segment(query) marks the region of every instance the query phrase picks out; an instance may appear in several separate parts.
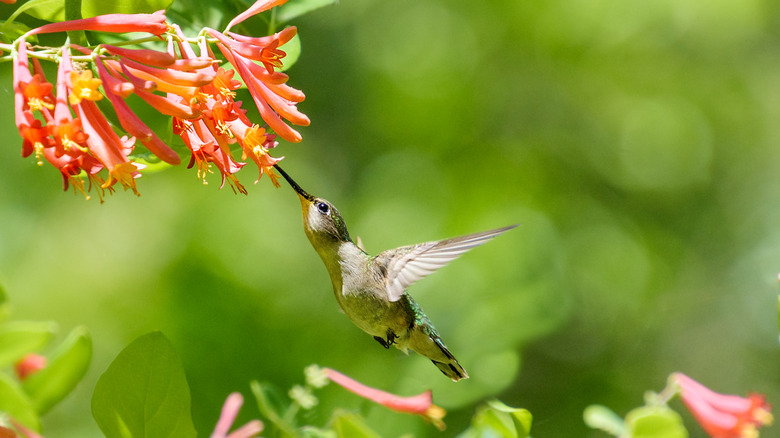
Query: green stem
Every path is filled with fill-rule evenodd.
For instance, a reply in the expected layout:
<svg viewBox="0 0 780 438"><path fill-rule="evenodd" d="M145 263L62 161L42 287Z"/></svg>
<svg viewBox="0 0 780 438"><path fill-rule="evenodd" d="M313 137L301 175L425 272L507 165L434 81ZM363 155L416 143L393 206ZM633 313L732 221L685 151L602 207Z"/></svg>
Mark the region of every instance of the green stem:
<svg viewBox="0 0 780 438"><path fill-rule="evenodd" d="M293 424L293 421L299 410L301 406L297 402L293 401L288 408L284 414L283 413L282 420L287 424Z"/></svg>
<svg viewBox="0 0 780 438"><path fill-rule="evenodd" d="M65 19L68 21L82 19L81 4L81 0L65 0ZM68 31L67 34L70 40L75 44L88 47L89 43L86 37L86 33L82 30L78 31Z"/></svg>

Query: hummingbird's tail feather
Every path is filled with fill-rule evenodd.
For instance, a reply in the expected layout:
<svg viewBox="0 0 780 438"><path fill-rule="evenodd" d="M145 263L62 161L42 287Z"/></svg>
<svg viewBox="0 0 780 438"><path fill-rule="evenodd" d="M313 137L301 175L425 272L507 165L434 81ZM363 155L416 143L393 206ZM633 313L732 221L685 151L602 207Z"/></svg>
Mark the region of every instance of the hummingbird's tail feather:
<svg viewBox="0 0 780 438"><path fill-rule="evenodd" d="M439 361L431 359L434 365L436 365L442 373L454 381L457 381L469 378L468 374L449 351L443 343L440 338L436 337L432 338L436 345L449 360L446 362Z"/></svg>

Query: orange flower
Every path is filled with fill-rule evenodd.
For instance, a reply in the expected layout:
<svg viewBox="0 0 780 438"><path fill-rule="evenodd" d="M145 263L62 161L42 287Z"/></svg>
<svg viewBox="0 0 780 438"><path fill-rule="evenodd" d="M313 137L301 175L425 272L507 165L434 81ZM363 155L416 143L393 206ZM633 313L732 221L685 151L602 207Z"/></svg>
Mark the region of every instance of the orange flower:
<svg viewBox="0 0 780 438"><path fill-rule="evenodd" d="M34 152L39 166L43 165L42 159L44 148L51 145L51 140L48 136L48 129L41 125L41 120L32 120L27 124L22 125L20 129L20 133L23 137L22 156L26 157L30 155Z"/></svg>
<svg viewBox="0 0 780 438"><path fill-rule="evenodd" d="M51 94L53 85L45 80L41 74L35 74L30 82L22 82L20 85L28 106L33 111L42 111L43 108L54 109L54 106L51 102Z"/></svg>
<svg viewBox="0 0 780 438"><path fill-rule="evenodd" d="M86 70L79 72L71 71L70 78L72 91L68 98L72 106L79 103L83 100L97 101L102 99L103 96L98 89L102 84L101 80L97 78L93 78L92 70Z"/></svg>

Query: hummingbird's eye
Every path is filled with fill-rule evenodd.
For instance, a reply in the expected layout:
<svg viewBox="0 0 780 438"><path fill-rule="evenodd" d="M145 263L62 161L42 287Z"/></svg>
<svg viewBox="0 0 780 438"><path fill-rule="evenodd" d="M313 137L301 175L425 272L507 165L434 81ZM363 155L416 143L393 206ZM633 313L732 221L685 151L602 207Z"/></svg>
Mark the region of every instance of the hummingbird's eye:
<svg viewBox="0 0 780 438"><path fill-rule="evenodd" d="M320 213L324 214L328 214L330 210L329 205L323 202L319 202L317 205L317 208Z"/></svg>

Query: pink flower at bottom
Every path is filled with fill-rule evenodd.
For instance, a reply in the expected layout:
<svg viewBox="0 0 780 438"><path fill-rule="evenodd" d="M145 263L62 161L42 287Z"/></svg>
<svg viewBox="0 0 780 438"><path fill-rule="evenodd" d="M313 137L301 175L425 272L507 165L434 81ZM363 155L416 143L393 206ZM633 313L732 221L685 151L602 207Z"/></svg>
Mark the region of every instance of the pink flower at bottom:
<svg viewBox="0 0 780 438"><path fill-rule="evenodd" d="M428 390L418 395L409 397L403 397L364 385L345 375L329 368L322 368L329 379L348 390L360 396L377 403L397 412L420 415L426 420L430 422L439 430L444 430L446 426L442 419L446 415L446 411L442 408L432 403L432 392Z"/></svg>
<svg viewBox="0 0 780 438"><path fill-rule="evenodd" d="M750 394L746 397L720 394L713 391L682 373L673 373L669 379L678 385L683 402L705 431L713 438L755 438L759 435L758 428L772 423L771 407L765 400L764 396L759 394Z"/></svg>
<svg viewBox="0 0 780 438"><path fill-rule="evenodd" d="M235 392L230 394L227 398L223 406L220 417L210 438L251 438L257 436L263 429L263 424L258 420L252 420L234 431L228 434L229 431L238 414L243 403L243 396L239 393Z"/></svg>

